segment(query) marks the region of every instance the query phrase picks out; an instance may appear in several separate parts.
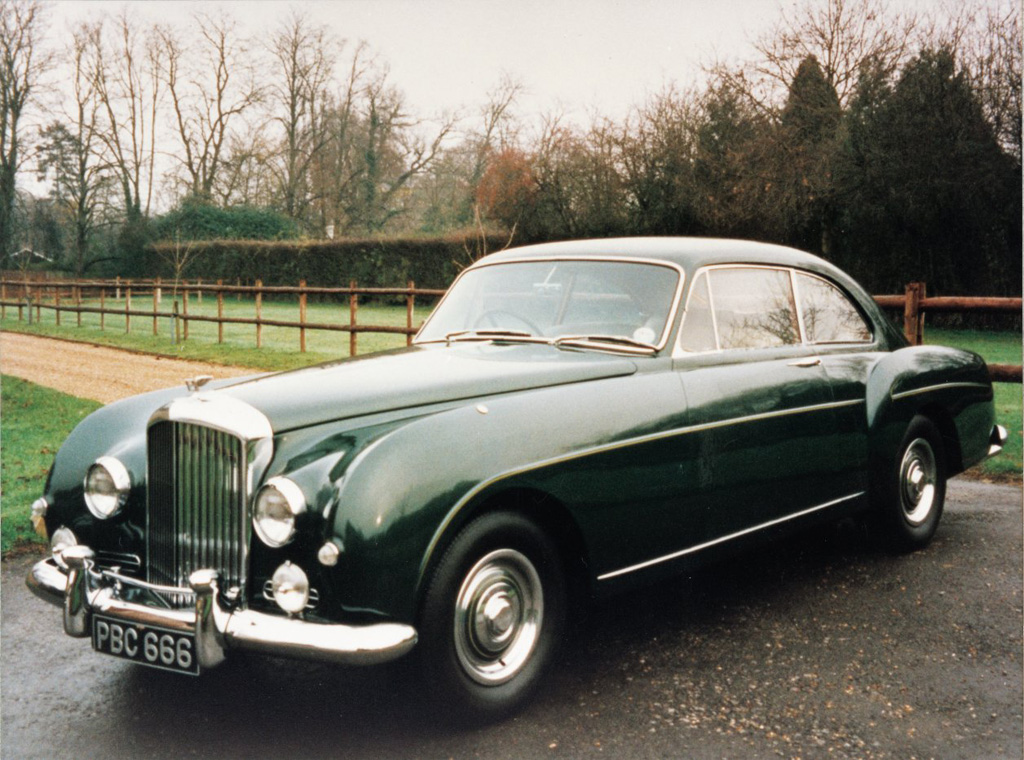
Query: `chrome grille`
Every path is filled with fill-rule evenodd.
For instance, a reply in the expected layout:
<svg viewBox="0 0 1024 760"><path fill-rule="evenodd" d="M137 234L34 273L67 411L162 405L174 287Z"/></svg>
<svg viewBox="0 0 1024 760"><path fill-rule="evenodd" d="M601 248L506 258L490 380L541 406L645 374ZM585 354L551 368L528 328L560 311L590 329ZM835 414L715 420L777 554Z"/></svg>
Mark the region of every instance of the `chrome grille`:
<svg viewBox="0 0 1024 760"><path fill-rule="evenodd" d="M234 435L201 425L187 422L163 421L151 425L148 432L147 571L149 582L187 588L189 575L195 570L211 568L221 574L221 588L241 587L245 578L246 554L250 531L246 513L246 459L244 442Z"/></svg>

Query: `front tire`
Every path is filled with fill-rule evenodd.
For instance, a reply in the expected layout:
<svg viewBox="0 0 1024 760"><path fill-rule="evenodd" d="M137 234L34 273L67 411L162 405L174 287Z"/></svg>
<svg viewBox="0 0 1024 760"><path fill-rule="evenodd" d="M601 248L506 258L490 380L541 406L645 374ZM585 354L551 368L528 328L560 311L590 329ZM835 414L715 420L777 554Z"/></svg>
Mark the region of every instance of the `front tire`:
<svg viewBox="0 0 1024 760"><path fill-rule="evenodd" d="M549 537L534 523L518 513L493 512L475 519L457 535L435 568L421 608L419 657L422 675L434 702L450 720L475 723L500 719L522 706L534 692L563 638L567 622L566 585L559 552Z"/></svg>
<svg viewBox="0 0 1024 760"><path fill-rule="evenodd" d="M885 547L898 552L906 552L923 548L931 541L938 526L943 509L946 486L946 463L942 437L935 425L927 417L917 416L911 421L886 480L879 489L874 518L876 533Z"/></svg>

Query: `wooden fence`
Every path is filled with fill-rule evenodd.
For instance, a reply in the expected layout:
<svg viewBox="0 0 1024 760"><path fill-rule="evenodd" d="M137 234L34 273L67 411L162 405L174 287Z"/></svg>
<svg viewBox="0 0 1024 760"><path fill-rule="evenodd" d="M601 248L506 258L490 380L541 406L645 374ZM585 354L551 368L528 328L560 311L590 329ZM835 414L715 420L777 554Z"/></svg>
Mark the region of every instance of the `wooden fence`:
<svg viewBox="0 0 1024 760"><path fill-rule="evenodd" d="M299 330L299 350L305 353L307 330L349 332L349 355L356 355L359 333L405 334L408 345L418 329L414 319L416 297L434 300L444 294L443 290L417 289L411 280L405 288L360 288L354 280L348 288L310 287L303 280L296 286L265 286L258 280L253 286L196 281L175 284L152 280L84 280L28 279L21 277L1 277L0 282L0 319L6 319L7 309L17 309L19 322L27 311L30 323L34 309L37 322L44 309L54 312L58 326L63 314L75 314L78 327L82 325L82 313L100 314L100 328L105 329L105 315L123 316L125 332L131 332L132 317L152 319L153 335L158 334L158 319L172 319L177 339L188 340L191 322L208 322L217 324L218 344L224 341L224 324L255 326L256 348L263 346L263 328L267 326L293 328ZM912 345L923 344L925 314L944 312L1021 314L1022 298L970 297L927 297L925 283L908 283L904 295L882 295L873 297L883 308L903 311L904 333ZM359 296L397 298L405 301L406 322L404 326L358 324ZM309 296L342 297L346 301L348 321L343 324L309 322L306 316ZM293 321L263 318L264 296L298 296L298 319ZM224 316L224 300L226 296L252 296L255 306L254 318ZM1022 369L1020 365L988 364L993 381L1022 383ZM201 303L204 296L217 298L217 316L189 313L190 298ZM133 308L132 298L151 301L151 309ZM124 306L107 309L106 300L110 293ZM82 304L88 292L100 301L97 307ZM160 309L167 293L173 293L170 311Z"/></svg>
<svg viewBox="0 0 1024 760"><path fill-rule="evenodd" d="M921 345L924 341L924 318L926 313L1000 313L1020 315L1022 310L1022 298L981 297L926 297L926 283L912 282L907 285L904 296L892 295L874 296L875 301L884 308L902 310L905 337L913 345ZM1022 383L1022 365L987 364L993 381Z"/></svg>
<svg viewBox="0 0 1024 760"><path fill-rule="evenodd" d="M153 335L159 335L159 319L172 319L175 341L188 340L190 324L198 321L217 324L217 343L224 343L224 325L249 325L254 327L256 348L263 347L263 327L295 328L299 332L299 351L307 351L307 330L349 332L349 351L353 357L358 351L358 336L361 332L405 335L407 345L418 330L414 315L416 298L436 299L444 294L445 290L417 289L411 280L405 288L360 288L354 280L348 288L309 287L303 279L297 286L264 286L259 280L253 285L225 285L222 281L210 282L163 283L159 280L57 280L41 281L1 278L0 283L0 319L6 319L7 309L17 309L18 319L40 320L44 309L53 312L58 326L62 324L62 315L73 314L80 328L83 314L100 314L100 330L106 329L106 315L122 317L125 333L132 332L132 317L152 320ZM360 296L398 298L405 302L406 318L404 326L360 324L358 318ZM309 297L344 298L347 323L310 322L307 318ZM263 317L264 297L298 296L298 320L285 320ZM225 316L224 311L225 296L252 296L255 307L254 318ZM202 303L204 296L216 298L217 316L190 313L190 301ZM109 308L107 301L109 294L124 305ZM100 304L91 306L84 303L89 296ZM151 304L151 308L137 308L140 301Z"/></svg>

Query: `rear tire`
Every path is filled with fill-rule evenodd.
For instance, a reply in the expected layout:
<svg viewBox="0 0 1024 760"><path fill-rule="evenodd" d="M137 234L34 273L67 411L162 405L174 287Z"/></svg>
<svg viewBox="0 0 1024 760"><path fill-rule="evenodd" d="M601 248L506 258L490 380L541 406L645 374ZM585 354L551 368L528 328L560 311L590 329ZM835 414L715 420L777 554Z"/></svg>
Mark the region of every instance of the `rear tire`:
<svg viewBox="0 0 1024 760"><path fill-rule="evenodd" d="M561 559L554 543L537 525L518 513L493 512L475 519L457 535L435 568L421 608L419 653L421 674L434 705L450 720L472 724L499 719L520 708L532 695L553 660L565 632L567 620L567 589Z"/></svg>
<svg viewBox="0 0 1024 760"><path fill-rule="evenodd" d="M872 522L873 532L884 547L895 552L907 552L923 548L931 541L938 526L943 509L946 486L946 463L942 436L934 424L927 417L917 416L910 423L884 482L877 489Z"/></svg>

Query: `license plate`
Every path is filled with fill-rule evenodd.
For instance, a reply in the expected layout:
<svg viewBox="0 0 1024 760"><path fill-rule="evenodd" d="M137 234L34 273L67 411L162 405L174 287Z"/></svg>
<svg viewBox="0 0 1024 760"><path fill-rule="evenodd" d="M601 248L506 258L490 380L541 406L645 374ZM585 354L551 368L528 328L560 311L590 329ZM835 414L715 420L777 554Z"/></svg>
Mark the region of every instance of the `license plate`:
<svg viewBox="0 0 1024 760"><path fill-rule="evenodd" d="M92 626L92 644L95 651L161 669L193 675L199 675L199 666L195 648L195 636L150 625L131 624L94 614Z"/></svg>

